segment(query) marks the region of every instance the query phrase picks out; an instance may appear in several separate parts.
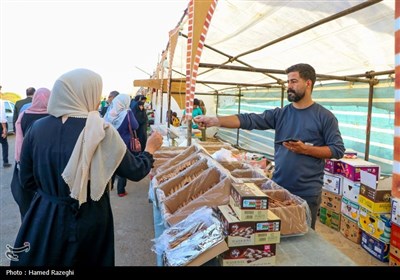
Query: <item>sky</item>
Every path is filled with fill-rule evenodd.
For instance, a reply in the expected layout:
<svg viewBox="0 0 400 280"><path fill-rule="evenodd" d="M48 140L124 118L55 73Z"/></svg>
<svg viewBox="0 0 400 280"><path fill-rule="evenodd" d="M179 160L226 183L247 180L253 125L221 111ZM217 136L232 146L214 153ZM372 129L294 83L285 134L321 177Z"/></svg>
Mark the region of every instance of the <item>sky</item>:
<svg viewBox="0 0 400 280"><path fill-rule="evenodd" d="M133 88L133 79L146 79L155 70L162 52L168 44L168 32L176 26L181 18L188 4L188 0L127 0L123 1L89 0L80 1L44 0L40 1L34 0L23 1L13 0L0 0L0 83L2 87L2 92L13 92L25 97L25 89L32 86L36 88L45 87L51 89L56 79L64 73L77 68L86 68L94 71L101 75L103 80L103 96L107 96L110 91L115 90L132 95L136 94L137 88Z"/></svg>

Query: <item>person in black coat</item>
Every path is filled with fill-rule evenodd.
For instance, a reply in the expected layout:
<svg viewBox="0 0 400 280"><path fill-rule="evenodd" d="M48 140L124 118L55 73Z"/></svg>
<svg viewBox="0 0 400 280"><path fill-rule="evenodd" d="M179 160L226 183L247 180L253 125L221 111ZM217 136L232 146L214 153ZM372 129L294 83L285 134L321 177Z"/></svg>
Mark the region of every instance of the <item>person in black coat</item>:
<svg viewBox="0 0 400 280"><path fill-rule="evenodd" d="M134 114L136 119L139 124L139 128L137 130L137 135L140 141L141 145L142 151L145 149L146 145L147 137L148 117L145 109L144 108L144 101L140 101L135 104L133 111Z"/></svg>
<svg viewBox="0 0 400 280"><path fill-rule="evenodd" d="M142 180L151 170L154 160L152 155L162 145L162 136L158 133L154 133L149 137L145 151L137 155L131 153L115 128L102 119L97 111L102 89L102 78L96 73L86 69L76 69L61 76L54 84L48 106L48 116L34 122L25 136L21 151L20 164L20 177L23 188L34 190L36 194L21 224L13 248L8 248L7 256L11 259L10 266L49 266L66 267L115 266L114 230L113 217L109 193L111 177L114 173L134 181Z"/></svg>

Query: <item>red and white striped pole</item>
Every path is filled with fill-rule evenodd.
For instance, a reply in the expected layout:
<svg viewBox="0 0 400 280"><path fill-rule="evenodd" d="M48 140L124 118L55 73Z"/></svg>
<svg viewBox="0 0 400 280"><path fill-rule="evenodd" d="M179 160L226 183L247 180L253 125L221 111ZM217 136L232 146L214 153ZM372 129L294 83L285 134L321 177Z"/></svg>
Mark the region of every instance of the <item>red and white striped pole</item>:
<svg viewBox="0 0 400 280"><path fill-rule="evenodd" d="M396 0L395 5L395 109L394 146L393 177L392 192L392 196L395 197L400 198L400 0Z"/></svg>

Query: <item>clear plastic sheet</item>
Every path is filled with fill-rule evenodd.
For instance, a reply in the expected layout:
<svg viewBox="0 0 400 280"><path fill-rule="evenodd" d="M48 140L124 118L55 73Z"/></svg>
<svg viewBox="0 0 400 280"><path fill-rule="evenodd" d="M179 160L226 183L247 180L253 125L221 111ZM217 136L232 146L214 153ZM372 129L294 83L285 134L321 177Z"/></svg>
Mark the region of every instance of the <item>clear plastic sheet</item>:
<svg viewBox="0 0 400 280"><path fill-rule="evenodd" d="M159 255L163 255L166 266L184 266L199 256L204 252L224 240L223 227L212 208L208 207L201 207L186 218L172 227L168 228L157 238L152 240L154 243L152 250Z"/></svg>
<svg viewBox="0 0 400 280"><path fill-rule="evenodd" d="M308 232L308 228L311 223L311 214L307 202L298 196L291 193L271 180L269 180L259 186L263 192L271 198L268 208L281 219L281 236L293 236L302 235Z"/></svg>

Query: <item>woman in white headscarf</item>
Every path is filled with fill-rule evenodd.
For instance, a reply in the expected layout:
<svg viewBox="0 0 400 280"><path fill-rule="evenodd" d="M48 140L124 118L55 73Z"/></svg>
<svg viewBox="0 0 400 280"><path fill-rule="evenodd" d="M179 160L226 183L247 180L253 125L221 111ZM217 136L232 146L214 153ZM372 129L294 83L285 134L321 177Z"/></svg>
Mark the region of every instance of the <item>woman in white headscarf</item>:
<svg viewBox="0 0 400 280"><path fill-rule="evenodd" d="M147 175L153 164L152 154L161 146L162 138L160 134L153 133L149 138L145 152L135 155L129 152L116 129L101 118L97 110L102 90L102 78L94 72L86 69L76 69L61 76L54 84L48 106L49 116L34 122L25 136L21 152L20 165L21 183L24 188L35 190L36 194L23 220L13 248L23 248L11 262L10 266L111 266L115 265L113 219L108 188L110 180L114 172L131 180L138 181Z"/></svg>
<svg viewBox="0 0 400 280"><path fill-rule="evenodd" d="M138 129L139 125L129 106L131 100L129 95L125 94L118 94L112 101L109 109L106 113L104 117L105 122L110 123L118 132L129 150L130 148L130 144L131 134L129 128L130 125L132 131ZM127 182L127 178L116 175L117 181L117 192L119 197L123 197L128 194L125 189Z"/></svg>

